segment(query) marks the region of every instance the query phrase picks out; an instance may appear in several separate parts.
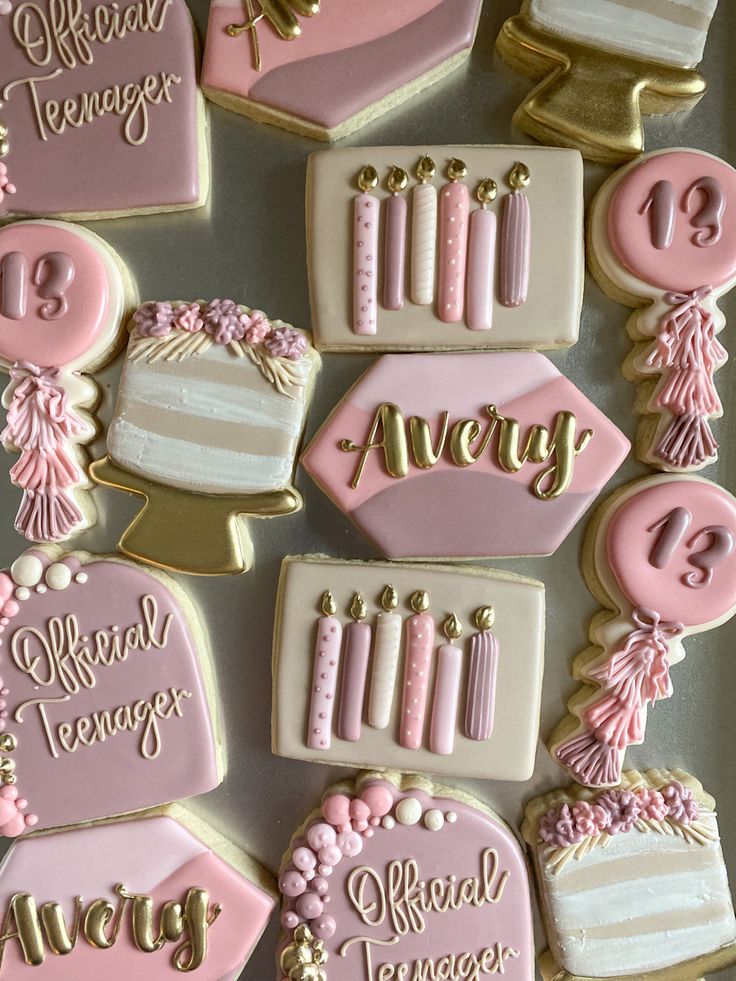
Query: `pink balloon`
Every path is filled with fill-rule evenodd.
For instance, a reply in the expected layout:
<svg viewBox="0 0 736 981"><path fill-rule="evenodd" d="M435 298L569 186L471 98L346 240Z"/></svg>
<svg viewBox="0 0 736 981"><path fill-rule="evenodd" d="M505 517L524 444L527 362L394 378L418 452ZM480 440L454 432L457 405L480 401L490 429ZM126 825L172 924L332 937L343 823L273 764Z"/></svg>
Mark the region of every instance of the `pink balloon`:
<svg viewBox="0 0 736 981"><path fill-rule="evenodd" d="M372 818L380 818L388 814L393 805L393 796L387 787L379 785L372 785L363 789L360 796L362 801L368 806L370 814Z"/></svg>
<svg viewBox="0 0 736 981"><path fill-rule="evenodd" d="M330 824L337 826L344 824L350 820L350 801L348 797L344 795L339 794L327 797L323 803L322 808L323 815Z"/></svg>
<svg viewBox="0 0 736 981"><path fill-rule="evenodd" d="M324 907L321 898L314 893L306 893L299 897L296 904L296 911L304 920L310 920L318 917L322 915Z"/></svg>
<svg viewBox="0 0 736 981"><path fill-rule="evenodd" d="M303 872L307 872L314 869L317 864L317 857L311 849L306 847L297 847L292 854L292 861L296 868Z"/></svg>
<svg viewBox="0 0 736 981"><path fill-rule="evenodd" d="M363 841L360 835L355 832L351 831L340 834L337 839L337 845L340 849L343 855L351 858L360 854L363 847Z"/></svg>
<svg viewBox="0 0 736 981"><path fill-rule="evenodd" d="M324 914L310 924L312 931L317 939L326 940L331 938L334 934L336 930L336 921L330 915Z"/></svg>
<svg viewBox="0 0 736 981"><path fill-rule="evenodd" d="M324 823L318 823L309 828L307 832L307 839L311 848L317 851L326 846L334 844L337 836L335 830L331 825Z"/></svg>
<svg viewBox="0 0 736 981"><path fill-rule="evenodd" d="M279 887L281 892L286 896L293 898L301 896L305 891L307 887L306 881L301 873L295 870L289 870L281 875L279 882Z"/></svg>

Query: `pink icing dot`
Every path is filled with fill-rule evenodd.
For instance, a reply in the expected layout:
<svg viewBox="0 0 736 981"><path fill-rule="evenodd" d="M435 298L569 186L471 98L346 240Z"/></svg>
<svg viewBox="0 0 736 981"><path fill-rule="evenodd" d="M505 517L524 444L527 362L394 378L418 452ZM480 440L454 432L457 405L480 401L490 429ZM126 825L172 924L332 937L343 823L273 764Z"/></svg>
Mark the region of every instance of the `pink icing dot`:
<svg viewBox="0 0 736 981"><path fill-rule="evenodd" d="M342 853L339 847L335 844L326 846L320 849L319 853L319 859L322 864L333 867L339 864L342 857Z"/></svg>
<svg viewBox="0 0 736 981"><path fill-rule="evenodd" d="M351 801L349 808L350 817L352 821L359 824L364 823L366 827L368 820L371 815L370 807L361 799L357 798Z"/></svg>
<svg viewBox="0 0 736 981"><path fill-rule="evenodd" d="M25 822L27 826L32 827L38 823L39 819L37 815L33 814L30 814L25 817Z"/></svg>
<svg viewBox="0 0 736 981"><path fill-rule="evenodd" d="M336 841L336 832L332 826L324 823L312 825L307 832L307 839L310 847L318 851L322 848L330 845L334 845Z"/></svg>
<svg viewBox="0 0 736 981"><path fill-rule="evenodd" d="M309 920L320 917L323 913L324 907L323 903L319 896L313 893L306 893L299 897L296 904L296 912L304 919Z"/></svg>
<svg viewBox="0 0 736 981"><path fill-rule="evenodd" d="M334 934L336 930L336 920L328 914L324 914L309 924L313 933L317 939L324 940L330 939Z"/></svg>
<svg viewBox="0 0 736 981"><path fill-rule="evenodd" d="M299 918L296 912L290 910L288 911L284 911L281 916L281 921L282 927L286 930L294 930L299 924Z"/></svg>
<svg viewBox="0 0 736 981"><path fill-rule="evenodd" d="M363 789L360 796L361 800L367 805L372 818L380 818L388 814L392 807L393 803L393 797L389 789L383 786L377 785L373 785Z"/></svg>
<svg viewBox="0 0 736 981"><path fill-rule="evenodd" d="M1 605L12 596L14 585L12 580L6 573L0 573L0 605Z"/></svg>
<svg viewBox="0 0 736 981"><path fill-rule="evenodd" d="M317 864L317 858L311 848L303 847L297 847L292 854L292 861L296 868L303 872L307 872L314 869Z"/></svg>
<svg viewBox="0 0 736 981"><path fill-rule="evenodd" d="M4 617L12 617L16 616L20 608L18 603L14 600L8 600L4 605L2 610Z"/></svg>
<svg viewBox="0 0 736 981"><path fill-rule="evenodd" d="M318 876L314 878L311 884L311 890L320 896L325 896L329 888L329 885L325 878Z"/></svg>
<svg viewBox="0 0 736 981"><path fill-rule="evenodd" d="M363 847L363 843L360 835L352 831L339 834L337 841L337 845L340 849L343 855L349 857L354 857L360 854Z"/></svg>
<svg viewBox="0 0 736 981"><path fill-rule="evenodd" d="M318 870L320 877L329 877L332 873L332 867L329 865L323 864L318 865Z"/></svg>
<svg viewBox="0 0 736 981"><path fill-rule="evenodd" d="M281 877L279 883L280 890L284 895L292 898L301 896L305 891L307 887L306 879L296 870L287 870Z"/></svg>
<svg viewBox="0 0 736 981"><path fill-rule="evenodd" d="M326 798L322 806L322 813L325 819L332 825L339 826L349 822L350 818L350 801L348 797L344 795L338 794Z"/></svg>

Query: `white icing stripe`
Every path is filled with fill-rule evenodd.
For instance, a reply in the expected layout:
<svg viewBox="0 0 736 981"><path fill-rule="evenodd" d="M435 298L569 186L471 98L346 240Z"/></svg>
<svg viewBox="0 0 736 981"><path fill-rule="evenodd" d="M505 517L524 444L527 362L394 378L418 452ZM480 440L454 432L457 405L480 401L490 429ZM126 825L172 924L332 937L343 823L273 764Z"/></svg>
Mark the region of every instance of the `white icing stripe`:
<svg viewBox="0 0 736 981"><path fill-rule="evenodd" d="M290 481L293 459L282 456L263 456L236 452L169 437L161 437L133 426L121 418L115 418L109 427L108 444L111 454L118 463L132 471L173 486L194 489L205 487L228 492L255 492L282 488Z"/></svg>
<svg viewBox="0 0 736 981"><path fill-rule="evenodd" d="M685 67L697 64L702 58L709 24L716 7L716 0L593 0L531 0L530 11L533 21L544 29L586 42L659 62L665 62Z"/></svg>
<svg viewBox="0 0 736 981"><path fill-rule="evenodd" d="M124 414L126 403L131 402L180 411L182 415L182 431L187 432L186 416L192 416L191 425L196 426L196 418L200 417L284 431L295 437L299 437L304 409L301 401L286 398L275 390L269 393L255 392L248 389L246 376L241 386L231 385L182 377L168 370L157 371L157 365L144 363L127 365L120 395L120 411ZM152 423L156 419L152 413Z"/></svg>

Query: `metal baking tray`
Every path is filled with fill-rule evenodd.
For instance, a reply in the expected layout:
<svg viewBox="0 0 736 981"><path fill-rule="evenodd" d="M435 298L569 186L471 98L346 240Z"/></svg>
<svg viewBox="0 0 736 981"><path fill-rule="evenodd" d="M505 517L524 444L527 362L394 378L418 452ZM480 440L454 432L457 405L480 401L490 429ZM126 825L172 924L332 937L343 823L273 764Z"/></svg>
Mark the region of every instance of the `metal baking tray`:
<svg viewBox="0 0 736 981"><path fill-rule="evenodd" d="M304 177L307 154L324 146L209 105L213 184L210 207L195 212L94 222L91 227L118 250L134 272L142 299L229 296L294 324L309 326L304 217ZM275 758L270 752L271 648L275 592L281 559L285 554L321 553L348 558L379 558L371 547L301 471L296 481L305 498L305 510L292 517L250 522L256 550L256 568L241 577L206 579L177 577L199 607L208 627L220 689L229 762L223 787L190 806L275 871L293 829L315 805L325 788L350 771ZM673 670L674 696L650 713L646 744L627 753L628 766L680 766L693 772L718 799L725 856L736 888L736 772L732 763L736 734L736 618L731 623L686 641L687 658ZM531 84L505 67L494 54L494 40L504 20L519 11L519 0L486 0L476 46L466 67L339 145L530 143L511 124L512 114ZM578 570L584 522L551 558L499 561L491 564L542 580L547 584L547 638L541 733L544 738L564 713L566 700L577 687L568 673L572 658L587 645L588 621L598 608ZM550 354L556 365L632 439L635 432L634 389L621 375L620 366L631 345L624 328L629 311L606 298L588 276L580 341L569 350ZM736 80L736 3L722 0L712 25L703 70L711 87L694 112L646 120L647 148L694 145L736 162L736 128L731 121ZM505 819L518 827L527 800L566 781L540 741L534 778L525 784L459 780L455 782L491 805ZM371 362L370 355L325 354L306 434L309 439L341 396ZM110 553L140 504L134 498L97 487L98 525L75 539L71 546ZM718 374L718 387L727 412L716 428L722 459L703 474L736 491L736 460L729 451L736 442L736 361L734 357ZM11 525L18 498L7 477L12 458L0 459L0 567L9 565L26 546ZM275 976L276 914L241 978L264 981ZM110 420L121 359L96 376L103 389L102 422ZM650 471L631 457L607 489ZM611 170L586 164L586 192L589 199ZM199 30L204 37L209 0L189 0ZM736 321L736 291L723 305L729 321ZM728 325L721 337L734 354L736 342ZM92 447L95 457L105 452L102 438ZM546 945L537 919L537 949ZM723 974L724 981L736 979L734 970Z"/></svg>

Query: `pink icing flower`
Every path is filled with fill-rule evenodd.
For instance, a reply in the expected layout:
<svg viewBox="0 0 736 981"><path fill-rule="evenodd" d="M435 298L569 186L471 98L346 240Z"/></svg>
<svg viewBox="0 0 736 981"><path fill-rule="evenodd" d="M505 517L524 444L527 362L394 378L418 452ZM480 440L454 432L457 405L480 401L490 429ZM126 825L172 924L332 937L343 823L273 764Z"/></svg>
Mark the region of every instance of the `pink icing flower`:
<svg viewBox="0 0 736 981"><path fill-rule="evenodd" d="M604 808L595 803L590 803L586 801L578 801L572 805L572 813L576 829L586 837L595 837L601 833L609 827L611 819L610 813Z"/></svg>
<svg viewBox="0 0 736 981"><path fill-rule="evenodd" d="M270 322L262 311L254 310L248 315L244 315L243 321L246 327L245 339L249 344L254 345L262 342L272 331Z"/></svg>
<svg viewBox="0 0 736 981"><path fill-rule="evenodd" d="M613 790L604 793L597 800L597 804L610 814L610 824L607 830L611 835L630 832L640 816L640 802L633 792L625 790Z"/></svg>
<svg viewBox="0 0 736 981"><path fill-rule="evenodd" d="M661 791L668 808L668 816L681 825L688 826L698 819L700 810L697 802L693 797L692 791L675 780Z"/></svg>
<svg viewBox="0 0 736 981"><path fill-rule="evenodd" d="M202 330L204 323L201 314L201 309L198 303L181 304L174 312L174 326L189 333L196 333Z"/></svg>
<svg viewBox="0 0 736 981"><path fill-rule="evenodd" d="M215 343L225 345L237 340L242 340L245 334L247 317L233 300L225 299L214 299L208 304L204 313L204 328L207 333L213 336Z"/></svg>
<svg viewBox="0 0 736 981"><path fill-rule="evenodd" d="M539 830L540 838L545 842L560 848L580 843L585 837L584 833L577 828L571 806L567 803L551 810L541 820Z"/></svg>
<svg viewBox="0 0 736 981"><path fill-rule="evenodd" d="M0 163L0 202L2 202L5 194L11 195L16 193L17 189L15 185L8 179L7 172L7 165L1 162Z"/></svg>
<svg viewBox="0 0 736 981"><path fill-rule="evenodd" d="M307 350L307 341L305 335L293 327L284 327L273 332L264 340L264 345L269 353L274 356L286 358L293 361L299 361Z"/></svg>
<svg viewBox="0 0 736 981"><path fill-rule="evenodd" d="M636 792L636 796L639 803L641 818L650 821L662 821L667 815L668 811L668 807L663 795L658 790L643 788Z"/></svg>
<svg viewBox="0 0 736 981"><path fill-rule="evenodd" d="M140 337L162 337L168 335L172 329L174 313L172 305L167 302L147 302L133 314L133 319Z"/></svg>

